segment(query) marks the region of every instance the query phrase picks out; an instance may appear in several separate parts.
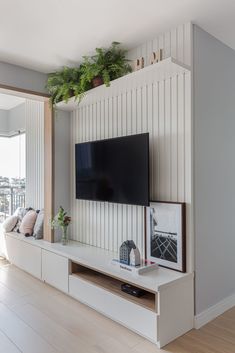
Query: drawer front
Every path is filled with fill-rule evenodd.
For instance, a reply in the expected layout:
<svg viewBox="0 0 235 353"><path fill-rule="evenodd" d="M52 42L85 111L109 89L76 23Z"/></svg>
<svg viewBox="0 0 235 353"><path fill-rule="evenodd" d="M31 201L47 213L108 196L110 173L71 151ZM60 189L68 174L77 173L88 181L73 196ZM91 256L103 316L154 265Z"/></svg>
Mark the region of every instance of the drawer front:
<svg viewBox="0 0 235 353"><path fill-rule="evenodd" d="M68 259L64 257L51 252L46 250L42 250L42 280L51 285L66 293L68 293Z"/></svg>
<svg viewBox="0 0 235 353"><path fill-rule="evenodd" d="M94 285L93 284L83 280L76 276L70 274L69 279L69 294L80 301L88 305L109 317L149 339L155 342L157 341L157 315L153 312L116 295L104 289Z"/></svg>
<svg viewBox="0 0 235 353"><path fill-rule="evenodd" d="M8 260L15 265L20 268L38 278L41 279L41 248L32 245L22 241L6 235L6 251Z"/></svg>

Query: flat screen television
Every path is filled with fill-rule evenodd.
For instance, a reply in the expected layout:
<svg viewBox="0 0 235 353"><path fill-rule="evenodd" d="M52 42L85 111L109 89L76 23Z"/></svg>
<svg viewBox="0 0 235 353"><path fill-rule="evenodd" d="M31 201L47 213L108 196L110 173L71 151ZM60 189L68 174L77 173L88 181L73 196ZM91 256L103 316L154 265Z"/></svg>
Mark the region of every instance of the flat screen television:
<svg viewBox="0 0 235 353"><path fill-rule="evenodd" d="M106 201L116 203L149 206L149 133L140 134L103 140L75 144L76 187L76 198L85 200Z"/></svg>

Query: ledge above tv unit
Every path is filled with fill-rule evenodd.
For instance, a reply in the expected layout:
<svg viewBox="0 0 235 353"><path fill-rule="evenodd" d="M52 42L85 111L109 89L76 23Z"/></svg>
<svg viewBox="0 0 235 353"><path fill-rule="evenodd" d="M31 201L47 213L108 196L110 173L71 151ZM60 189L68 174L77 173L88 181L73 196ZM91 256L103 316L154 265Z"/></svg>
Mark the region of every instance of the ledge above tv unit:
<svg viewBox="0 0 235 353"><path fill-rule="evenodd" d="M50 243L44 240L37 240L33 237L26 237L22 234L14 232L5 233L5 238L11 238L38 248L43 249L61 256L81 265L86 266L92 269L121 280L124 282L129 282L151 292L156 292L160 290L165 289L176 282L183 282L189 278L193 278L193 273L183 273L162 267L142 275L134 275L124 270L120 270L120 268L112 264L112 260L118 257L118 253L109 251L104 249L92 246L76 241L70 240L67 246L63 246L60 242Z"/></svg>
<svg viewBox="0 0 235 353"><path fill-rule="evenodd" d="M190 67L180 62L172 57L170 57L155 64L147 66L144 68L121 77L115 80L111 81L111 85L108 88L104 85L97 87L86 92L85 96L79 104L77 100L73 97L69 99L68 103L60 102L54 106L56 109L71 112L77 109L78 107L92 103L103 97L107 98L115 92L117 95L127 91L129 89L135 89L151 82L156 82L166 80L177 75L189 73L190 71Z"/></svg>

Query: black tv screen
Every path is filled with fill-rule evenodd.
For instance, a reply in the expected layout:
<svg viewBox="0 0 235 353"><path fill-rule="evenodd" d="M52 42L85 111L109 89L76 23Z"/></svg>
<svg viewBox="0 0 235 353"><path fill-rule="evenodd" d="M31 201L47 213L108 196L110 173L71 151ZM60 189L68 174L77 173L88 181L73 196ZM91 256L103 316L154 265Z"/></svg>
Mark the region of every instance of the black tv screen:
<svg viewBox="0 0 235 353"><path fill-rule="evenodd" d="M83 143L79 143L75 145L76 181L76 198L78 199L102 201L106 201L116 203L129 204L147 206L149 205L149 133L135 135Z"/></svg>

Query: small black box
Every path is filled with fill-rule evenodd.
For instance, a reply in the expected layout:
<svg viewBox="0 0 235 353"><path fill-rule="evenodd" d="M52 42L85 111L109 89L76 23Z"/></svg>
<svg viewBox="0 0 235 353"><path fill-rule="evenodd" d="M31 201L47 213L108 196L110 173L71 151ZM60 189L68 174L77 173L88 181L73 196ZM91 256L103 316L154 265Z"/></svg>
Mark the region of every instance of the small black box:
<svg viewBox="0 0 235 353"><path fill-rule="evenodd" d="M144 295L146 292L143 290L137 287L131 285L127 283L125 283L121 285L121 290L126 293L136 297L140 297Z"/></svg>

